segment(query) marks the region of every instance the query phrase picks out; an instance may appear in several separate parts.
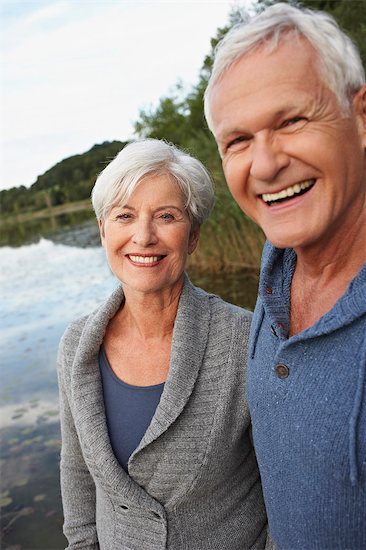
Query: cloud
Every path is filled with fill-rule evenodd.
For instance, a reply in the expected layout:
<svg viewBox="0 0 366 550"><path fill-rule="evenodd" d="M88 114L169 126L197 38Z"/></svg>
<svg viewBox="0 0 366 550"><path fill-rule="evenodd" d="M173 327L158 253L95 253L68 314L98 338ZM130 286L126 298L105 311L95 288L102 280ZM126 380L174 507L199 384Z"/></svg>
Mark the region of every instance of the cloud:
<svg viewBox="0 0 366 550"><path fill-rule="evenodd" d="M210 38L215 34L217 27L226 24L229 7L229 2L182 1L152 2L47 2L35 3L35 9L11 21L6 30L6 44L2 56L4 77L2 113L4 131L3 145L6 156L13 147L19 147L20 157L33 156L32 162L24 163L34 167L26 171L20 166L10 166L5 159L0 176L0 186L31 184L44 169L45 163L49 168L57 155L71 155L107 139L126 139L131 136L140 107L155 103L181 78L188 83L195 83L203 60L210 48ZM41 159L38 143L43 139L55 145L54 154ZM60 135L66 142L60 146ZM37 157L39 169L34 170ZM49 148L45 142L45 155ZM27 150L21 146L27 142Z"/></svg>
<svg viewBox="0 0 366 550"><path fill-rule="evenodd" d="M43 23L48 22L52 19L58 18L64 15L67 8L67 3L62 2L58 2L44 6L31 13L28 18L27 21L28 24L40 23L45 24Z"/></svg>

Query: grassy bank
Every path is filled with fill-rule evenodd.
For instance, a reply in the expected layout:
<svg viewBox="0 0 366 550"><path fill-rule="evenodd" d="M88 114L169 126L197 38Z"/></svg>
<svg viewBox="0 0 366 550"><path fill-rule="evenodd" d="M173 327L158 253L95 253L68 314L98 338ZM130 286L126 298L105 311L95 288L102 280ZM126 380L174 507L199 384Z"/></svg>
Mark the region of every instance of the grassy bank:
<svg viewBox="0 0 366 550"><path fill-rule="evenodd" d="M86 210L90 211L92 214L92 209L90 199L80 201L70 202L56 206L47 208L40 210L7 215L3 215L0 221L0 227L5 224L23 223L42 218L50 218L66 214L70 214Z"/></svg>

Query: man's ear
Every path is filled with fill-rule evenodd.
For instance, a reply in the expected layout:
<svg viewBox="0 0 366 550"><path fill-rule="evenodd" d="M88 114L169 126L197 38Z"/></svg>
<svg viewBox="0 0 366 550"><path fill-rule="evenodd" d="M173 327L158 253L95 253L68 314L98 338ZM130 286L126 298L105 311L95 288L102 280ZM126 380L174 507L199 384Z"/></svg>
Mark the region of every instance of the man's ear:
<svg viewBox="0 0 366 550"><path fill-rule="evenodd" d="M188 254L192 254L196 248L197 246L200 233L200 227L199 225L195 225L192 229L190 235L188 249Z"/></svg>
<svg viewBox="0 0 366 550"><path fill-rule="evenodd" d="M354 112L359 122L359 126L360 134L362 137L363 145L366 150L366 85L365 83L355 95L353 101L353 106Z"/></svg>
<svg viewBox="0 0 366 550"><path fill-rule="evenodd" d="M99 230L101 239L101 243L104 248L105 235L104 230L104 220L101 218L99 218L98 222L99 226Z"/></svg>

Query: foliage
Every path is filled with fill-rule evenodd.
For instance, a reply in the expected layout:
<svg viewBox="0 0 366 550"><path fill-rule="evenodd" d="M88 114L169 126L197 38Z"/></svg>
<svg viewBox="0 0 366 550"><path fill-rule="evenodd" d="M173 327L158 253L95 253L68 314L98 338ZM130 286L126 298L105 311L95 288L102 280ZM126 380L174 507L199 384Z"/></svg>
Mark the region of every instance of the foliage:
<svg viewBox="0 0 366 550"><path fill-rule="evenodd" d="M126 143L114 141L95 145L86 153L66 158L37 178L36 182L29 188L23 186L1 191L0 195L1 213L6 215L39 210L68 202L81 200L89 197L97 175L106 165L123 147Z"/></svg>
<svg viewBox="0 0 366 550"><path fill-rule="evenodd" d="M330 13L336 20L340 26L353 40L359 49L364 68L366 65L366 0L302 0L301 5L308 8L324 11Z"/></svg>

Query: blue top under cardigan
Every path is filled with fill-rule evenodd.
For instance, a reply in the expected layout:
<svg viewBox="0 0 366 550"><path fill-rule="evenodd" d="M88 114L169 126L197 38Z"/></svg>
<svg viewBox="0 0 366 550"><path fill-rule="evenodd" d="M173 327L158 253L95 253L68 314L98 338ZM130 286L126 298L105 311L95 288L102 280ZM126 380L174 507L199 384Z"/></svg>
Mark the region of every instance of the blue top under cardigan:
<svg viewBox="0 0 366 550"><path fill-rule="evenodd" d="M366 549L366 401L365 396L366 344L366 264L334 307L311 327L298 334L288 338L291 281L297 257L293 250L280 250L267 243L264 249L259 294L252 325L250 348L250 362L248 376L248 398L253 426L253 435L261 476L270 529L276 544L280 550L328 550ZM316 295L308 299L317 300Z"/></svg>
<svg viewBox="0 0 366 550"><path fill-rule="evenodd" d="M128 473L128 461L133 452L138 446L152 419L159 402L164 387L164 383L148 386L138 386L127 384L116 376L109 364L102 345L99 352L99 360L107 425L112 448L115 455L124 470Z"/></svg>

